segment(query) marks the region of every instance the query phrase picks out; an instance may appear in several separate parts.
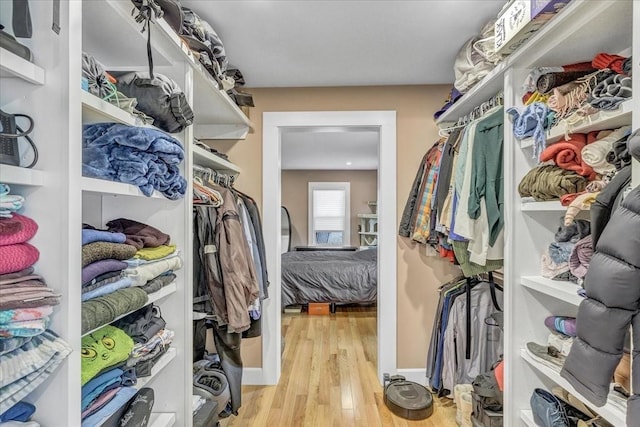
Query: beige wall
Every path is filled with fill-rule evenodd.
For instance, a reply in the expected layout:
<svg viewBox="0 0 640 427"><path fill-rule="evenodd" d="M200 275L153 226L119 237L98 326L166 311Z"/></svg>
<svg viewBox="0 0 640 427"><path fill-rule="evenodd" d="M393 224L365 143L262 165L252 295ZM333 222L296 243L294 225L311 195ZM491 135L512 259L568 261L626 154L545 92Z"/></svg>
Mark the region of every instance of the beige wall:
<svg viewBox="0 0 640 427"><path fill-rule="evenodd" d="M291 217L292 230L291 247L308 244L308 182L350 182L350 238L352 246L359 246L359 241L358 229L359 221L357 213L372 213L366 202L377 200L377 170L355 170L351 171L341 170L284 170L281 175L282 205L287 208Z"/></svg>
<svg viewBox="0 0 640 427"><path fill-rule="evenodd" d="M419 163L425 152L439 137L431 115L444 103L449 87L445 86L390 86L383 87L295 88L251 89L256 106L251 111L250 118L254 125L254 130L246 140L214 144L227 152L243 171L237 183L238 188L250 194L261 204L262 197L262 112L302 111L389 110L397 110L397 193L395 202L398 206L398 224ZM397 352L398 368L424 368L438 296L437 287L452 277L455 271L449 263L438 258L425 256L424 247L416 245L407 239L398 238L397 273L398 310L397 329ZM243 342L243 357L246 367L261 367L261 340L257 338Z"/></svg>

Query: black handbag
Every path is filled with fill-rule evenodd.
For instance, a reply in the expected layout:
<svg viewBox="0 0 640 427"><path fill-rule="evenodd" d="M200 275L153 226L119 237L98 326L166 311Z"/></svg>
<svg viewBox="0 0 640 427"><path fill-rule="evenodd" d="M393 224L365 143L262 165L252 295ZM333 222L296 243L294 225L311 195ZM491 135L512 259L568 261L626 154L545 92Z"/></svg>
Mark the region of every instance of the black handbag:
<svg viewBox="0 0 640 427"><path fill-rule="evenodd" d="M16 166L21 166L21 159L19 143L19 138L25 138L33 151L33 159L30 164L24 167L30 168L34 166L38 160L38 151L34 142L29 135L33 130L34 126L34 121L30 116L23 114L10 114L0 110L0 163ZM29 122L29 127L24 131L16 122L17 117L26 118Z"/></svg>

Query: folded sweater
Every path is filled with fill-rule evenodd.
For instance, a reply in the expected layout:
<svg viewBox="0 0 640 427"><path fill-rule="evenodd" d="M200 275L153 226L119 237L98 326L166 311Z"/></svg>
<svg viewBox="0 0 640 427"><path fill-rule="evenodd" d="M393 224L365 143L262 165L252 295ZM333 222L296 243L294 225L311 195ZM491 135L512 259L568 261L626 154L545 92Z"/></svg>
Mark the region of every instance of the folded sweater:
<svg viewBox="0 0 640 427"><path fill-rule="evenodd" d="M83 337L81 343L82 347L81 352L81 385L84 385L92 379L104 369L117 364L127 359L134 345L133 341L125 332L120 329L110 325L106 325L98 330Z"/></svg>
<svg viewBox="0 0 640 427"><path fill-rule="evenodd" d="M144 306L148 300L148 294L139 288L138 287L121 289L111 294L93 299L82 303L82 332L83 334L102 325L110 323L117 317L140 308Z"/></svg>
<svg viewBox="0 0 640 427"><path fill-rule="evenodd" d="M124 260L128 259L134 256L137 250L134 246L122 243L100 242L95 242L82 246L82 268L94 262L107 259Z"/></svg>
<svg viewBox="0 0 640 427"><path fill-rule="evenodd" d="M142 249L144 247L157 247L165 244L169 244L170 240L170 236L149 225L132 220L123 218L119 218L111 221L106 224L110 231L124 233L126 236L126 243L134 246L138 249Z"/></svg>
<svg viewBox="0 0 640 427"><path fill-rule="evenodd" d="M166 257L172 254L176 251L176 245L161 245L154 248L143 248L138 250L133 258L137 258L149 261L154 260L158 260Z"/></svg>
<svg viewBox="0 0 640 427"><path fill-rule="evenodd" d="M127 237L122 233L85 228L86 229L82 229L82 245L84 245L95 242L104 242L121 243L125 243Z"/></svg>
<svg viewBox="0 0 640 427"><path fill-rule="evenodd" d="M0 246L0 274L5 274L20 271L32 266L38 261L40 253L39 253L38 249L28 243L19 243L5 246Z"/></svg>
<svg viewBox="0 0 640 427"><path fill-rule="evenodd" d="M0 246L10 245L27 242L35 235L38 229L37 223L32 219L14 212L11 218L0 218L0 227L4 226L4 227L15 230L13 233L8 233L4 232L0 234Z"/></svg>
<svg viewBox="0 0 640 427"><path fill-rule="evenodd" d="M103 274L111 272L124 270L128 265L124 262L118 260L108 259L94 262L82 268L82 283L86 284L90 282L95 278Z"/></svg>
<svg viewBox="0 0 640 427"><path fill-rule="evenodd" d="M132 286L143 286L150 280L170 270L172 271L179 270L183 265L180 257L171 257L166 259L141 265L137 267L124 270L124 274L133 280Z"/></svg>

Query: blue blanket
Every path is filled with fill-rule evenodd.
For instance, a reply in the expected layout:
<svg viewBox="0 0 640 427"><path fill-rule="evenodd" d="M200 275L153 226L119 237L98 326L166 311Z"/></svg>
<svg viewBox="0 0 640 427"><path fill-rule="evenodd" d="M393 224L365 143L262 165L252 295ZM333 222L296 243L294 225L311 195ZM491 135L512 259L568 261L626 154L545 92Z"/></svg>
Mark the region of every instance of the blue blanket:
<svg viewBox="0 0 640 427"><path fill-rule="evenodd" d="M180 173L179 165L184 159L184 150L181 143L175 138L161 131L149 128L130 126L113 123L99 123L85 126L83 132L83 175L103 179L137 185L145 195L150 196L155 189L172 200L184 197L187 183Z"/></svg>

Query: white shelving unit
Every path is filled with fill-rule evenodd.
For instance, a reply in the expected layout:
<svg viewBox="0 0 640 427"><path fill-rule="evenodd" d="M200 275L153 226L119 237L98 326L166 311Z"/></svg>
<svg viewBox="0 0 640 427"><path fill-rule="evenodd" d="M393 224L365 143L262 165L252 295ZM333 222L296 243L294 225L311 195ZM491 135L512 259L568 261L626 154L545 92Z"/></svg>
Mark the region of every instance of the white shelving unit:
<svg viewBox="0 0 640 427"><path fill-rule="evenodd" d="M543 323L546 317L552 315L575 316L583 298L577 294L578 285L568 282L556 281L541 277L540 257L545 248L553 241L559 219L566 210L558 201L536 202L523 202L516 189L522 178L537 163L532 157L530 141L517 141L513 135L511 120L505 115L504 165L505 175L505 284L505 389L504 424L512 426L534 426L529 402L533 390L538 387L544 388L559 385L575 394L575 390L556 372L530 358L524 350L527 342L545 343L549 332ZM514 106L522 108L521 85L531 68L539 66L554 66L589 60L599 52L628 52L632 42L632 29L637 32L640 5L635 2L594 2L574 0L506 61L503 83L505 110ZM631 123L633 107L638 103L631 100L622 104L618 110L598 113L571 128L570 133L614 128ZM616 427L625 427L625 410L618 405L608 404L601 408L592 408ZM551 129L547 136L549 145L564 138L565 128L560 127ZM587 42L578 43L576 37L588 28L592 36ZM608 26L601 20L605 18L617 21L616 27ZM632 12L635 8L635 22Z"/></svg>
<svg viewBox="0 0 640 427"><path fill-rule="evenodd" d="M169 364L176 358L177 354L177 349L171 346L166 352L157 362L153 367L151 371L151 375L146 377L139 378L135 386L134 387L139 390L145 387L148 387L151 382L158 377Z"/></svg>
<svg viewBox="0 0 640 427"><path fill-rule="evenodd" d="M552 382L560 386L579 399L584 402L588 402L584 397L573 388L569 382L560 376L560 372L536 360L528 354L526 350L522 349L520 353L521 357L529 366ZM614 403L612 398L610 397L607 403L603 406L598 408L594 408L601 416L615 426L626 426L626 403L622 405ZM593 407L592 404L587 406Z"/></svg>
<svg viewBox="0 0 640 427"><path fill-rule="evenodd" d="M193 160L195 164L218 171L234 174L240 174L241 170L238 166L196 145L192 145Z"/></svg>
<svg viewBox="0 0 640 427"><path fill-rule="evenodd" d="M34 269L45 278L49 286L62 295L61 304L55 307L50 327L71 345L73 351L56 372L25 399L37 406L35 420L46 425L77 426L81 424L80 404L81 400L81 226L83 222L102 228L111 219L123 217L147 223L167 233L182 252L185 267L175 272L178 277L174 283L149 296L149 303L158 304L169 328L176 332L172 347L154 368L154 376L139 382L154 387L155 405L150 424L155 427L190 426L192 422L192 365L192 273L189 267L192 257L192 189L190 179L185 198L173 201L156 192L150 197L145 197L136 186L82 176L82 125L108 121L130 125L143 126L138 118L81 89L81 58L83 50L92 55L109 70L131 70L148 71L145 33L131 15L133 4L128 0L60 2L61 31L59 35L51 30L51 8L48 2L30 2L34 37L23 42L33 51L35 65L0 48L0 106L9 113L24 113L34 117L35 127L32 136L40 152L40 160L33 170L0 164L0 181L11 186L12 194L25 195L26 201L22 213L34 219L40 227L32 242L42 254ZM160 19L152 25L151 41L156 72L172 78L184 91L195 115L195 125L174 136L183 142L186 157L180 169L185 177L191 177L194 160L238 173L240 168L191 145L195 134L206 139L242 139L251 127L251 121L216 84L164 20Z"/></svg>
<svg viewBox="0 0 640 427"><path fill-rule="evenodd" d="M36 85L45 85L45 70L41 67L3 48L0 48L0 77L12 77L19 78Z"/></svg>
<svg viewBox="0 0 640 427"><path fill-rule="evenodd" d="M579 123L567 129L561 124L552 128L547 132L546 139L547 146L555 143L564 139L566 133L588 133L595 130L606 129L615 129L630 123L634 105L631 99L622 103L617 110L605 111L603 110L586 117ZM533 138L527 138L520 141L521 148L533 147Z"/></svg>
<svg viewBox="0 0 640 427"><path fill-rule="evenodd" d="M0 182L11 185L42 186L45 180L45 172L40 170L30 169L14 166L3 164L0 167Z"/></svg>

